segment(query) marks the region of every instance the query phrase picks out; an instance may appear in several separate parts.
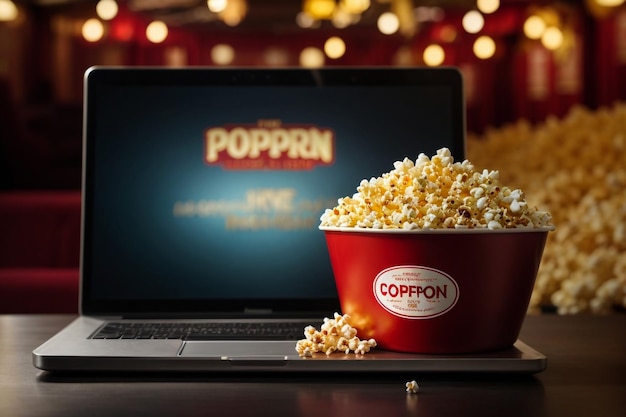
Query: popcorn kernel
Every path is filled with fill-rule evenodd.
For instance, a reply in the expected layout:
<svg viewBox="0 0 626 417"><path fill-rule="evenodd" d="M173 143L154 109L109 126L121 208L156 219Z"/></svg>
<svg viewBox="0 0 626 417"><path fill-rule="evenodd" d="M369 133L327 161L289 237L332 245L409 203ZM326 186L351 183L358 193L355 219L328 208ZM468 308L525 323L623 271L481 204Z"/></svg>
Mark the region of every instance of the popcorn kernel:
<svg viewBox="0 0 626 417"><path fill-rule="evenodd" d="M412 394L417 393L419 389L419 386L415 380L411 380L413 381L409 381L405 383L406 391L407 393Z"/></svg>
<svg viewBox="0 0 626 417"><path fill-rule="evenodd" d="M295 349L301 357L312 357L313 353L322 352L329 355L337 351L345 353L352 351L358 355L368 353L372 348L376 347L376 343L375 339L361 340L357 337L357 330L350 324L350 315L342 315L334 312L333 319L328 318L324 318L323 323L319 331L312 326L307 326L304 331L305 339L297 341Z"/></svg>

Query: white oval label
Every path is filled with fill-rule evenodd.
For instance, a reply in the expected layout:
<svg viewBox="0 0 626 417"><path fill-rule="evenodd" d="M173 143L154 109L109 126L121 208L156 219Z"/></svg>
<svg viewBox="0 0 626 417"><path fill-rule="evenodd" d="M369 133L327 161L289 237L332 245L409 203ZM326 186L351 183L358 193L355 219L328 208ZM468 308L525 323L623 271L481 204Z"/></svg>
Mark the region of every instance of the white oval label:
<svg viewBox="0 0 626 417"><path fill-rule="evenodd" d="M427 319L443 315L454 307L459 297L459 288L454 279L444 272L435 269L419 266L408 265L404 266L395 266L381 271L374 280L373 291L378 303L389 312L399 317L411 319Z"/></svg>

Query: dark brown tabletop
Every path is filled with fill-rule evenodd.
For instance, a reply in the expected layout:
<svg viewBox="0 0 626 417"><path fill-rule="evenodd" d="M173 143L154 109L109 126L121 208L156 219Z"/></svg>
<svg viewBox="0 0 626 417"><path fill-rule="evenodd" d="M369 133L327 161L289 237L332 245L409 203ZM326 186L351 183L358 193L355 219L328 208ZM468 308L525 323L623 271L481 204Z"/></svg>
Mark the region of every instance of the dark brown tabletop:
<svg viewBox="0 0 626 417"><path fill-rule="evenodd" d="M404 375L319 375L315 377L270 375L229 376L204 374L52 375L33 368L30 351L72 320L74 316L0 316L0 416L61 416L65 417L180 416L371 416L392 417L410 415L427 416L547 416L626 417L626 313L606 316L572 316L540 315L527 317L521 336L523 341L548 356L548 369L535 375L478 375L474 374ZM405 392L405 383L414 378L420 385L419 393L410 395Z"/></svg>

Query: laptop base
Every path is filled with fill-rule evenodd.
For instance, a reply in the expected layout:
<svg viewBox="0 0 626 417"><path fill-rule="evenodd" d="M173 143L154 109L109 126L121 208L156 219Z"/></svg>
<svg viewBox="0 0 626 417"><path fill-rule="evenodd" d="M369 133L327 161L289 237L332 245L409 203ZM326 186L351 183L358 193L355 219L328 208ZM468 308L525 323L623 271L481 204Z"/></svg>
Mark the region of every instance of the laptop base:
<svg viewBox="0 0 626 417"><path fill-rule="evenodd" d="M34 350L32 358L34 366L45 371L58 372L197 372L217 373L224 372L249 373L269 372L346 373L406 373L538 373L547 367L547 357L519 340L510 348L484 353L453 355L411 354L375 349L364 355L336 353L329 355L319 353L309 357L300 357L295 350L295 341L252 341L248 342L161 340L100 340L88 339L89 332L98 320L81 316L53 338ZM82 342L68 344L64 335L73 335L70 339Z"/></svg>

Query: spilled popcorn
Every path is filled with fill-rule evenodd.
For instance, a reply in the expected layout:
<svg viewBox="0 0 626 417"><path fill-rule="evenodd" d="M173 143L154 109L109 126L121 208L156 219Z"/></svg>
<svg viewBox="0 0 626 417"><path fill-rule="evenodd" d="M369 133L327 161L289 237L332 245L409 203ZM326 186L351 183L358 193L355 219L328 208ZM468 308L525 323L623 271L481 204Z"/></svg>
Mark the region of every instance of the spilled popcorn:
<svg viewBox="0 0 626 417"><path fill-rule="evenodd" d="M394 163L394 169L378 178L364 179L357 188L357 193L350 197L339 198L337 206L324 212L321 217L321 226L348 227L382 229L449 229L486 228L491 229L552 227L550 213L529 207L521 190L508 188L499 184L499 172L484 170L478 173L469 161L455 162L449 149L442 148L431 158L422 153L415 162L407 158Z"/></svg>
<svg viewBox="0 0 626 417"><path fill-rule="evenodd" d="M419 389L419 386L415 380L410 381L406 382L405 387L406 385L406 391L407 393L412 394L417 393Z"/></svg>
<svg viewBox="0 0 626 417"><path fill-rule="evenodd" d="M375 339L361 340L357 337L357 330L350 323L350 316L346 314L342 316L338 313L334 313L334 319L324 318L324 321L319 331L312 326L307 326L304 330L305 339L297 341L296 346L296 350L301 357L311 357L313 353L322 352L329 355L337 351L348 353L353 350L355 354L364 354L377 345Z"/></svg>

